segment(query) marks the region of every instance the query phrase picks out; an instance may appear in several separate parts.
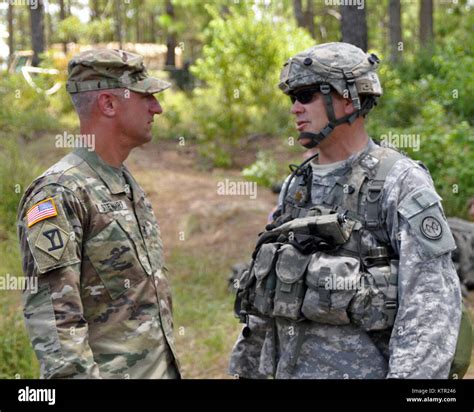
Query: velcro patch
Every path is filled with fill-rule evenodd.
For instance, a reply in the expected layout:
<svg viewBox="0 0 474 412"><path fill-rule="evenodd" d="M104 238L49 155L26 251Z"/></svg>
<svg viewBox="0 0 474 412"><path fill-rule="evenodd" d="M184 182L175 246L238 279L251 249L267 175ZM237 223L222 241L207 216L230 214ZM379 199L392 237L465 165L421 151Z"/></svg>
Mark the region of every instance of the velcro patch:
<svg viewBox="0 0 474 412"><path fill-rule="evenodd" d="M414 235L426 254L430 257L437 257L443 254L454 250L456 245L444 215L440 202L441 198L432 188L422 187L406 197L399 205L398 212L407 220Z"/></svg>
<svg viewBox="0 0 474 412"><path fill-rule="evenodd" d="M66 246L69 240L69 234L65 231L59 227L49 222L45 222L42 227L35 243L35 247L41 250L51 256L57 261L60 260L66 248Z"/></svg>
<svg viewBox="0 0 474 412"><path fill-rule="evenodd" d="M29 209L26 215L27 221L27 226L30 227L37 223L41 221L58 215L57 209L55 204L53 198L48 198L37 203Z"/></svg>

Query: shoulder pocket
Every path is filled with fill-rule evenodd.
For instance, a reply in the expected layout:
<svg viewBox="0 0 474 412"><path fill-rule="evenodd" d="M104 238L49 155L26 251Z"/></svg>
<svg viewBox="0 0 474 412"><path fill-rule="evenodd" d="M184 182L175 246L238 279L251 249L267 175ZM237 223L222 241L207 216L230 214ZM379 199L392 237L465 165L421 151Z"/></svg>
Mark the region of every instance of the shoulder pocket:
<svg viewBox="0 0 474 412"><path fill-rule="evenodd" d="M137 253L132 243L125 232L117 221L113 221L96 235L85 243L85 253L106 288L112 299L116 299L131 287L138 283L146 277L145 272L137 256Z"/></svg>
<svg viewBox="0 0 474 412"><path fill-rule="evenodd" d="M424 187L414 192L402 201L398 207L398 211L408 222L412 231L423 250L429 257L436 257L453 250L457 247L446 220L440 204L441 199L435 191L429 188Z"/></svg>

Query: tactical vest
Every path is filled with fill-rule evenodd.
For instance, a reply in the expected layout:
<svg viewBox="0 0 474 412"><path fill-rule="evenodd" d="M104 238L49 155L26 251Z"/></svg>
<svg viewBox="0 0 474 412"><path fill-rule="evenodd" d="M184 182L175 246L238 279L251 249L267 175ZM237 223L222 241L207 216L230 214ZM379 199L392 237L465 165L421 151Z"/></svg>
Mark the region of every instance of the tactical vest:
<svg viewBox="0 0 474 412"><path fill-rule="evenodd" d="M307 320L334 325L354 324L367 332L392 329L397 309L398 257L393 250L383 219L381 205L382 192L386 177L395 162L405 156L390 148L376 146L373 150L360 156L350 167L336 169L333 173L339 173L336 183L319 204L313 204L311 193L312 187L312 168L309 163L297 169L281 208L281 213L259 238L249 270L244 272L240 280L235 305L235 310L242 323L248 323L248 315L273 318L283 318L298 322ZM244 336L251 332L247 326L243 331Z"/></svg>

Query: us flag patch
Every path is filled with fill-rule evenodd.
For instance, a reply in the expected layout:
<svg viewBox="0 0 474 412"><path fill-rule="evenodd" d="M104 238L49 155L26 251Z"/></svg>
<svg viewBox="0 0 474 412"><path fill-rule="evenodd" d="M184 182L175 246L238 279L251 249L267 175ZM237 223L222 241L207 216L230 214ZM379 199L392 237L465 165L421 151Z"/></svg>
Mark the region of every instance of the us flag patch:
<svg viewBox="0 0 474 412"><path fill-rule="evenodd" d="M56 207L52 198L48 198L38 203L31 207L27 213L27 226L30 227L36 223L45 219L56 216L58 215Z"/></svg>

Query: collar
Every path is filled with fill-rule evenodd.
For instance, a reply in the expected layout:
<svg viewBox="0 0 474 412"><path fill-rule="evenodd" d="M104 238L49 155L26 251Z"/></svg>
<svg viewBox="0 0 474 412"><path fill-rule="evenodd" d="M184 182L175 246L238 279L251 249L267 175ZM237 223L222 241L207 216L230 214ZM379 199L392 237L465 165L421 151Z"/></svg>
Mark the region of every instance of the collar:
<svg viewBox="0 0 474 412"><path fill-rule="evenodd" d="M376 148L377 146L373 140L369 137L367 145L360 151L353 154L345 160L340 162L335 163L339 163L335 169L332 172L337 175L340 174L344 174L345 169L351 168L358 162L366 155ZM335 173L333 172L338 171Z"/></svg>
<svg viewBox="0 0 474 412"><path fill-rule="evenodd" d="M112 194L125 193L125 182L123 176L123 166L120 168L116 168L108 164L94 151L89 151L88 148L78 148L73 153L85 160L88 164L99 176L101 178Z"/></svg>

